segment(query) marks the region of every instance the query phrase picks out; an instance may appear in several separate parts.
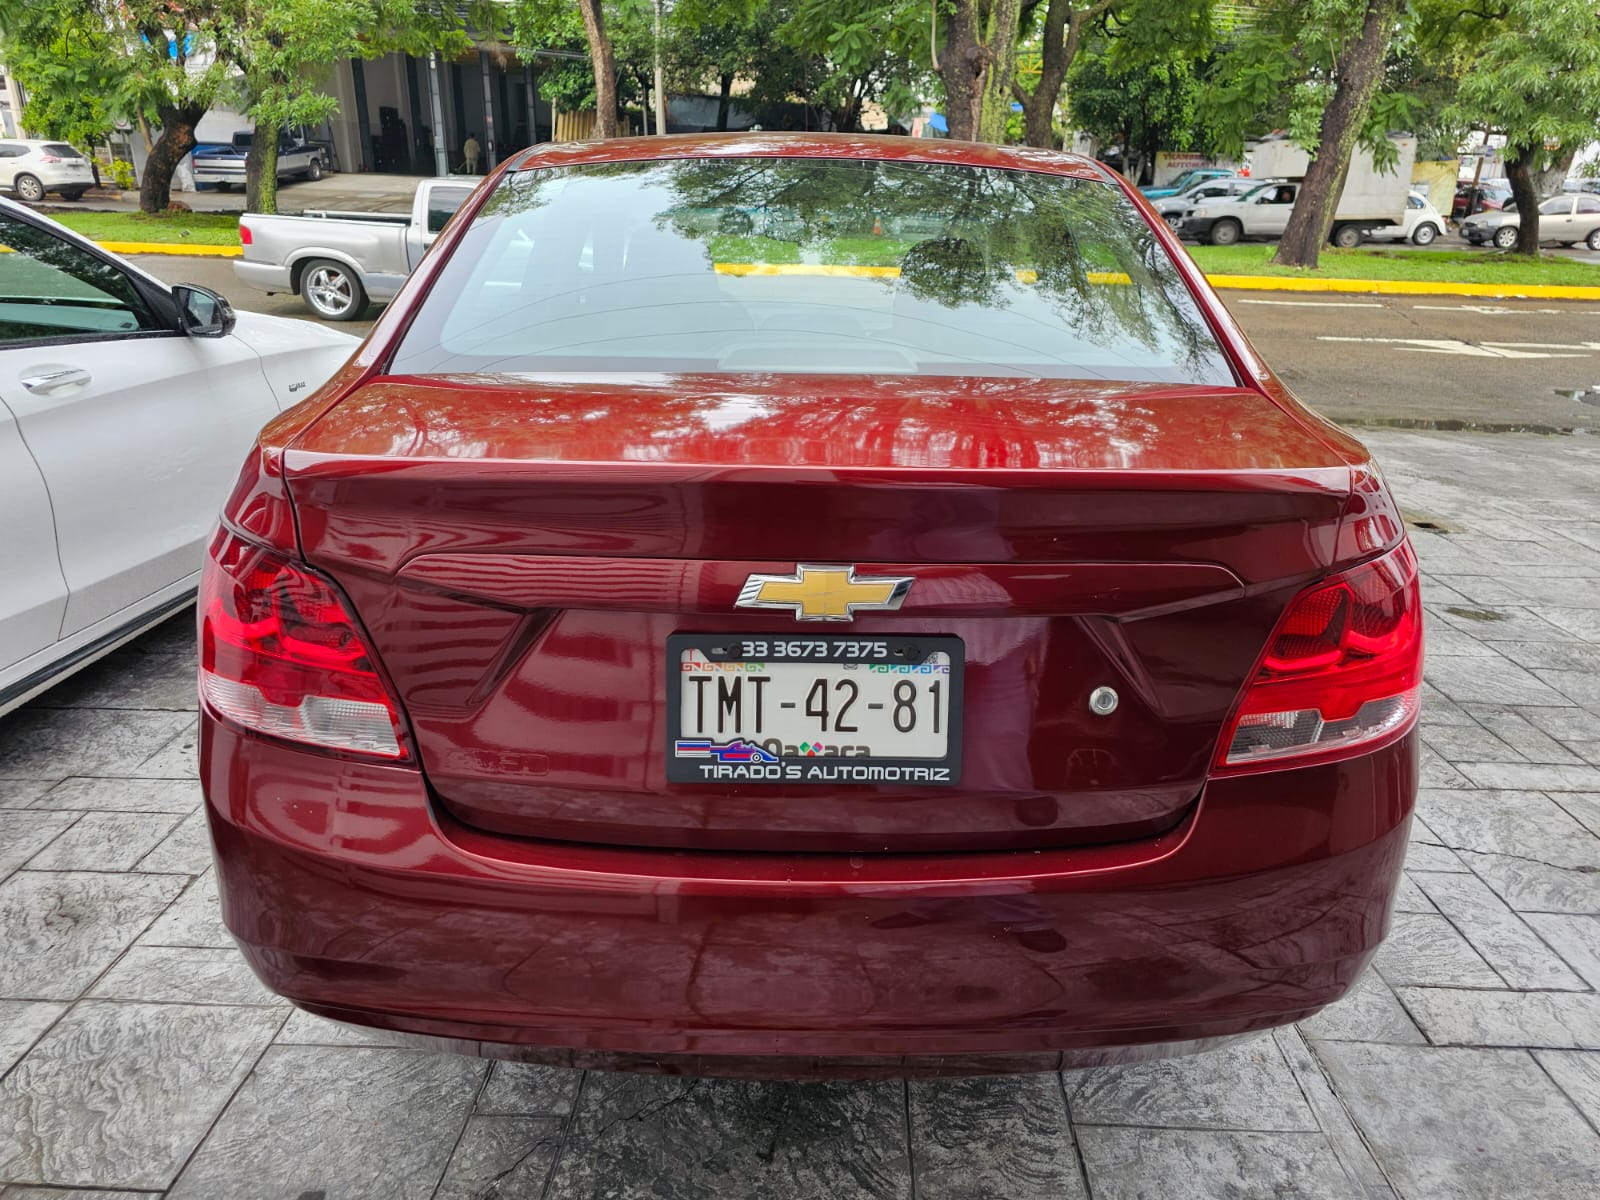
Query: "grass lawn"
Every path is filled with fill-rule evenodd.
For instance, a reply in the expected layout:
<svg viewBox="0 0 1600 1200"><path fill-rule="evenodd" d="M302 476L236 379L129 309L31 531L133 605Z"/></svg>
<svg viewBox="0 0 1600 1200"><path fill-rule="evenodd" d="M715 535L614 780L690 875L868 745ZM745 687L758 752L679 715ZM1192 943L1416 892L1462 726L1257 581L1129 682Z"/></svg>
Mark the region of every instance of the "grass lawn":
<svg viewBox="0 0 1600 1200"><path fill-rule="evenodd" d="M1600 254L1590 263L1552 256L1536 259L1486 251L1402 251L1373 247L1344 250L1325 248L1319 256L1319 267L1313 271L1270 265L1269 260L1277 247L1267 244L1225 246L1189 245L1193 258L1208 275L1252 275L1510 285L1557 285L1600 286Z"/></svg>
<svg viewBox="0 0 1600 1200"><path fill-rule="evenodd" d="M169 212L160 214L88 211L54 208L48 214L64 226L96 241L173 243L223 246L239 246L238 214Z"/></svg>

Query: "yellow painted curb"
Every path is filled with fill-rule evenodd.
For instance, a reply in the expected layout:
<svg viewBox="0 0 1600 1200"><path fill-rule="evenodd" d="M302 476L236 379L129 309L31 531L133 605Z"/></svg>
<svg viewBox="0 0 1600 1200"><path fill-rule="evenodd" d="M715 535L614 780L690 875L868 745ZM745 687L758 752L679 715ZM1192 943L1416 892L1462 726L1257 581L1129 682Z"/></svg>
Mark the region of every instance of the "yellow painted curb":
<svg viewBox="0 0 1600 1200"><path fill-rule="evenodd" d="M158 243L105 241L97 243L100 247L114 253L128 255L162 255L208 257L242 257L242 247L173 243Z"/></svg>
<svg viewBox="0 0 1600 1200"><path fill-rule="evenodd" d="M1600 286L1540 285L1523 285L1325 278L1314 278L1207 274L1206 279L1216 288L1227 289L1435 296L1487 297L1501 299L1558 299L1600 301Z"/></svg>

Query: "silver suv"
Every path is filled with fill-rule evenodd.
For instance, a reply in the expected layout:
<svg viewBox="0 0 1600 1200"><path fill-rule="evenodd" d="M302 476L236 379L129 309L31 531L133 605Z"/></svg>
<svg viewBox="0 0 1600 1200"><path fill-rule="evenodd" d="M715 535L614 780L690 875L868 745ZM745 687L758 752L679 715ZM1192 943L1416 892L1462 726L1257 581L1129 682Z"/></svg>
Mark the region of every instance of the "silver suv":
<svg viewBox="0 0 1600 1200"><path fill-rule="evenodd" d="M95 182L90 160L68 143L53 141L12 139L0 141L0 188L13 190L19 199L29 202L41 202L50 191L69 201L79 200Z"/></svg>

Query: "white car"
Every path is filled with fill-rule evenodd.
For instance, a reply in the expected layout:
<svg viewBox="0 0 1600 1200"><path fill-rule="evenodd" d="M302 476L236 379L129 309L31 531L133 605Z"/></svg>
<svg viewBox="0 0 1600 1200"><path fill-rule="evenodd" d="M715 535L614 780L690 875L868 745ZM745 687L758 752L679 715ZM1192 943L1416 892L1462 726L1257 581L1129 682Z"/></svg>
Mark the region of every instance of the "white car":
<svg viewBox="0 0 1600 1200"><path fill-rule="evenodd" d="M1180 226L1184 215L1189 209L1213 201L1219 202L1233 199L1258 186L1262 181L1241 176L1228 176L1209 179L1193 185L1179 193L1150 202L1156 210L1174 229Z"/></svg>
<svg viewBox="0 0 1600 1200"><path fill-rule="evenodd" d="M1422 193L1413 191L1408 194L1406 213L1401 224L1378 227L1370 230L1366 235L1368 240L1410 241L1419 246L1429 245L1446 232L1446 223L1444 218Z"/></svg>
<svg viewBox="0 0 1600 1200"><path fill-rule="evenodd" d="M95 182L90 160L66 142L10 139L0 141L0 188L12 190L20 199L34 203L42 201L50 191L69 201L77 201Z"/></svg>
<svg viewBox="0 0 1600 1200"><path fill-rule="evenodd" d="M165 285L19 204L0 198L0 614L0 715L191 603L207 542L244 456L264 422L310 395L348 359L358 340L317 324L256 314L235 315L224 299L200 287Z"/></svg>

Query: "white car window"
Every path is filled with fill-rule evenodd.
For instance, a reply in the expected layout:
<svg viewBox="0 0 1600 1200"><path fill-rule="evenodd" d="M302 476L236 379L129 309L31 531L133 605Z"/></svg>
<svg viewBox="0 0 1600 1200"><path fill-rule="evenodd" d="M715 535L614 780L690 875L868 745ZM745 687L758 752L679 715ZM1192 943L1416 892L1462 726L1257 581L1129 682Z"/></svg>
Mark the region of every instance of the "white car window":
<svg viewBox="0 0 1600 1200"><path fill-rule="evenodd" d="M1571 212L1572 206L1572 198L1568 196L1558 196L1544 201L1539 207L1538 211L1545 215L1565 215Z"/></svg>
<svg viewBox="0 0 1600 1200"><path fill-rule="evenodd" d="M83 335L100 336L135 333L164 327L122 271L86 251L26 222L0 215L0 346Z"/></svg>
<svg viewBox="0 0 1600 1200"><path fill-rule="evenodd" d="M1577 212L1586 214L1600 213L1600 196L1583 194L1577 198Z"/></svg>

